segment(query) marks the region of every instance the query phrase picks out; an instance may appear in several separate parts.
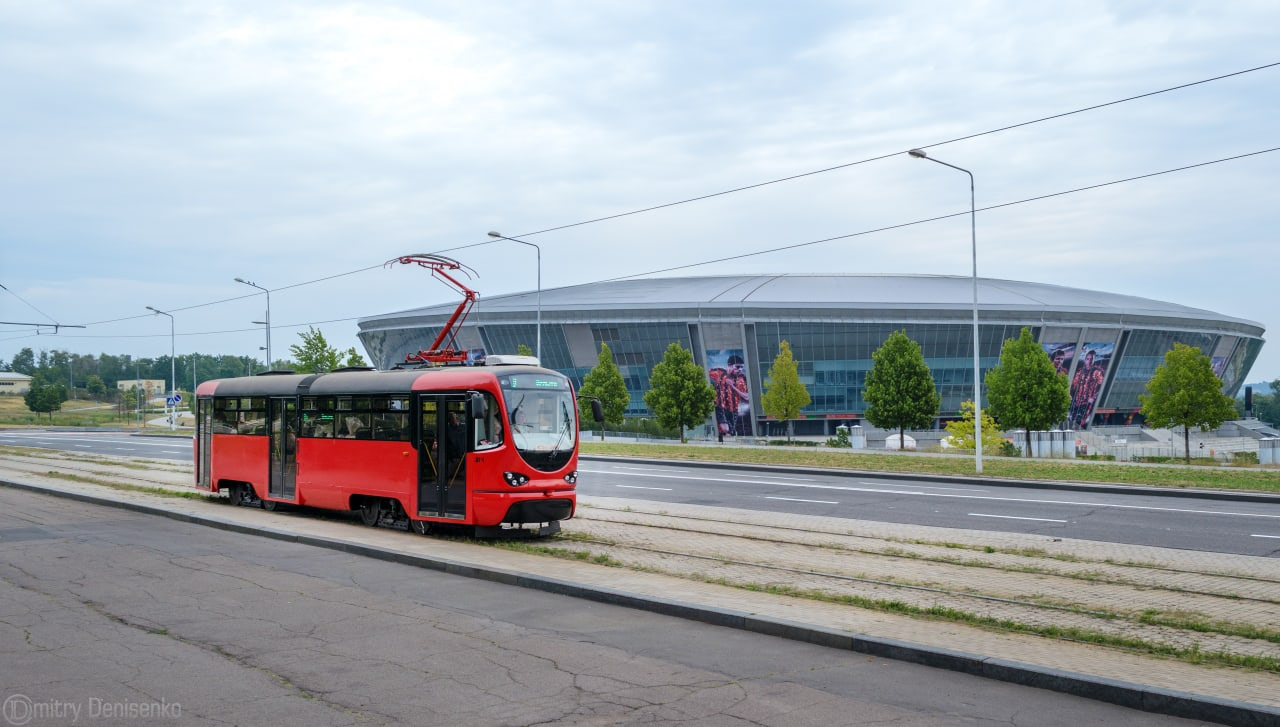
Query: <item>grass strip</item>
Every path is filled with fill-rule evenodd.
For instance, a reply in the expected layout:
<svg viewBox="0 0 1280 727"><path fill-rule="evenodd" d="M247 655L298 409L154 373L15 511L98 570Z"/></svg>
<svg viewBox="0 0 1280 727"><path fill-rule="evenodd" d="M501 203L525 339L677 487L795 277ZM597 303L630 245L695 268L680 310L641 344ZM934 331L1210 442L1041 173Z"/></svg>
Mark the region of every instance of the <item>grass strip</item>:
<svg viewBox="0 0 1280 727"><path fill-rule="evenodd" d="M931 475L974 476L972 457L918 453L884 454L864 451L776 447L725 447L688 444L637 444L583 441L580 450L585 454L655 458L668 460L811 467L852 471L887 472ZM1280 469L1261 467L1211 467L1174 465L1156 466L1074 460L1057 460L984 457L983 477L1039 481L1056 481L1253 491L1280 494Z"/></svg>
<svg viewBox="0 0 1280 727"><path fill-rule="evenodd" d="M962 624L997 632L1029 634L1058 640L1090 644L1178 660L1194 664L1225 666L1280 673L1280 658L1235 654L1224 651L1203 652L1198 645L1184 647L1121 636L1085 628L1029 624L979 615L948 607L934 606L922 607L891 599L877 599L861 596L829 593L787 586L729 582L723 578L704 577L633 566L606 554L514 541L487 542L463 538L467 541L508 550L647 572L656 572L685 579L756 592L849 606L921 619ZM1156 612L1147 612L1137 619L1141 623L1208 633L1218 633L1274 641L1275 633L1264 629L1255 629L1256 636L1246 636L1251 627L1222 623L1210 623L1179 617L1162 616Z"/></svg>

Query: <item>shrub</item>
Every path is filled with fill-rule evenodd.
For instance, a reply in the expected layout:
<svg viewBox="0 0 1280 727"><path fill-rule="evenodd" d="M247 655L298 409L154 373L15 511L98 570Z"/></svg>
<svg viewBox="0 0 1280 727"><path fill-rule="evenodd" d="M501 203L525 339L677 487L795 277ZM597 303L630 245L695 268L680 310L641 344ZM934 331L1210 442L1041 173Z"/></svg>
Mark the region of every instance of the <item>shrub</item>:
<svg viewBox="0 0 1280 727"><path fill-rule="evenodd" d="M1238 451L1232 453L1232 463L1236 465L1255 465L1259 464L1259 457L1257 452L1247 451Z"/></svg>

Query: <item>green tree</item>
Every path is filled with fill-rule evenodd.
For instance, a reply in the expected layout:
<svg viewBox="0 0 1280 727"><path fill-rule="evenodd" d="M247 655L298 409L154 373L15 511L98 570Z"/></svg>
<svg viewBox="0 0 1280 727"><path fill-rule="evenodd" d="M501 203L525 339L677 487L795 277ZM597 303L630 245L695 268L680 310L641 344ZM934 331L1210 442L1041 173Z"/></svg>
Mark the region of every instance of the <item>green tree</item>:
<svg viewBox="0 0 1280 727"><path fill-rule="evenodd" d="M1048 429L1066 418L1070 407L1070 386L1066 375L1058 373L1048 355L1032 336L1029 328L1023 327L1018 338L1005 340L998 365L985 376L987 391L987 410L1006 429L1020 428L1025 430L1025 443L1024 456L1031 457L1031 431ZM986 421L984 416L983 425L985 434ZM983 436L984 451L987 438Z"/></svg>
<svg viewBox="0 0 1280 727"><path fill-rule="evenodd" d="M349 347L349 349L345 352L346 360L342 365L346 367L368 366L369 364L359 352L353 347Z"/></svg>
<svg viewBox="0 0 1280 727"><path fill-rule="evenodd" d="M139 402L138 400L139 394L138 387L135 385L129 387L123 391L120 398L121 414L126 415L135 411L138 407Z"/></svg>
<svg viewBox="0 0 1280 727"><path fill-rule="evenodd" d="M526 356L534 356L534 351L527 345L522 343L517 345L517 355Z"/></svg>
<svg viewBox="0 0 1280 727"><path fill-rule="evenodd" d="M647 406L654 414L661 426L671 429L679 429L682 443L687 442L686 429L706 421L714 410L715 391L707 379L705 371L693 361L691 352L673 342L666 349L663 360L653 367L650 377L651 388L643 397Z"/></svg>
<svg viewBox="0 0 1280 727"><path fill-rule="evenodd" d="M605 411L605 422L617 426L623 423L626 409L630 402L630 396L621 373L613 361L611 351L606 343L601 343L601 349L598 355L598 364L585 375L579 394L587 401L586 397L594 397L599 399Z"/></svg>
<svg viewBox="0 0 1280 727"><path fill-rule="evenodd" d="M950 438L952 446L958 449L975 450L974 421L974 413L975 407L972 400L967 400L961 403L962 418L958 420L947 422L945 428ZM999 425L985 408L982 415L982 438L984 452L996 453L1000 451L1004 442Z"/></svg>
<svg viewBox="0 0 1280 727"><path fill-rule="evenodd" d="M86 381L86 389L88 393L96 397L101 397L106 393L107 389L105 384L101 377L96 374L91 374Z"/></svg>
<svg viewBox="0 0 1280 727"><path fill-rule="evenodd" d="M1276 379L1270 383L1270 395L1254 392L1253 399L1253 414L1256 418L1273 426L1280 426L1280 379Z"/></svg>
<svg viewBox="0 0 1280 727"><path fill-rule="evenodd" d="M761 405L765 414L787 423L787 440L791 442L792 432L792 420L800 417L801 410L811 402L811 396L799 378L797 365L788 341L780 341L779 352L766 375Z"/></svg>
<svg viewBox="0 0 1280 727"><path fill-rule="evenodd" d="M31 380L29 389L24 395L24 402L29 410L36 414L48 412L50 421L52 421L52 412L60 410L63 402L67 400L67 390L65 385L61 383L48 383L42 374L37 372Z"/></svg>
<svg viewBox="0 0 1280 727"><path fill-rule="evenodd" d="M930 371L924 360L920 346L909 338L904 331L894 331L872 355L873 365L867 375L864 395L867 405L865 416L874 426L883 429L898 429L901 450L904 446L905 428L926 428L938 413L941 399Z"/></svg>
<svg viewBox="0 0 1280 727"><path fill-rule="evenodd" d="M321 331L309 325L309 332L298 333L303 343L290 345L289 349L297 362L296 370L301 373L326 373L340 366L340 354L336 349L328 344Z"/></svg>
<svg viewBox="0 0 1280 727"><path fill-rule="evenodd" d="M1139 395L1142 413L1148 425L1158 427L1173 427L1180 426L1184 428L1184 449L1186 464L1190 464L1189 427L1198 426L1203 432L1216 428L1236 414L1231 398L1222 393L1222 381L1213 373L1211 360L1196 347L1175 342L1173 349L1166 353L1163 364L1158 367L1146 387L1148 393Z"/></svg>
<svg viewBox="0 0 1280 727"><path fill-rule="evenodd" d="M33 350L29 347L25 347L14 355L10 365L10 370L16 372L32 376L37 372L35 357Z"/></svg>

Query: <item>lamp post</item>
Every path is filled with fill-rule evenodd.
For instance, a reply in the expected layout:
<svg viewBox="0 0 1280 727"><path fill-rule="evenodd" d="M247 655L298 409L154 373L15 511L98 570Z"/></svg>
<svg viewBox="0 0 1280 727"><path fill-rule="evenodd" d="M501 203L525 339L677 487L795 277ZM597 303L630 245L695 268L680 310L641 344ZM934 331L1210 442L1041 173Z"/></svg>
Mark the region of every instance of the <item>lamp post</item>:
<svg viewBox="0 0 1280 727"><path fill-rule="evenodd" d="M151 306L144 306L149 310L153 311L153 314L164 315L170 318L171 336L171 387L169 397L171 400L176 392L176 364L174 342L174 317L169 313L162 311ZM176 418L177 408L175 403L173 407L174 411L169 417L170 429L172 431L176 429ZM166 412L169 408L167 403Z"/></svg>
<svg viewBox="0 0 1280 727"><path fill-rule="evenodd" d="M235 281L258 289L263 291L266 295L267 308L266 309L266 320L261 322L255 321L253 323L259 323L265 326L266 334L266 341L267 371L272 370L271 342L270 305L270 301L269 290L250 281L237 277L236 276Z"/></svg>
<svg viewBox="0 0 1280 727"><path fill-rule="evenodd" d="M929 160L966 173L970 180L971 206L972 286L973 367L974 379L974 402L975 466L977 475L982 473L982 455L983 451L981 427L982 423L981 386L979 348L978 287L976 247L976 210L973 173L968 170L928 156L923 149L911 149L908 153L911 157Z"/></svg>
<svg viewBox="0 0 1280 727"><path fill-rule="evenodd" d="M499 239L503 239L515 242L532 247L536 250L537 260L537 309L536 342L535 354L541 364L541 352L540 348L541 334L541 261L540 248L537 244L514 238L503 235L498 232L490 231L487 236Z"/></svg>

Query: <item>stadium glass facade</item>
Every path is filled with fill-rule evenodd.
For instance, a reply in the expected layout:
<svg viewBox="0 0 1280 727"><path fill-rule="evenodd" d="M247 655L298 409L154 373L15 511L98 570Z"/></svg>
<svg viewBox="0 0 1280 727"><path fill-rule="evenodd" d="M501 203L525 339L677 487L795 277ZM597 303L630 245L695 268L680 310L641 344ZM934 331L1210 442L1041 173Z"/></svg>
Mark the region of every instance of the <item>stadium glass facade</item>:
<svg viewBox="0 0 1280 727"><path fill-rule="evenodd" d="M672 341L689 350L721 392L735 382L744 393L723 393L717 396L717 413L703 434L712 435L718 426L733 435L760 435L781 431L759 408L763 385L782 340L789 343L812 401L794 427L799 435L830 435L838 424L860 423L866 407L863 392L873 353L894 330L902 330L920 346L943 400L937 424L960 415L961 403L973 397L971 278L922 276L829 276L734 276L618 281L542 291L541 363L567 374L578 386L596 364L601 343L607 344L632 396L627 416L651 416L643 401L651 371ZM998 364L1002 344L1027 326L1071 383L1073 401L1068 428L1140 422L1138 396L1175 342L1196 346L1209 355L1227 394L1234 396L1263 345L1260 324L1158 301L1047 285L983 279L979 291L980 364L983 375ZM537 336L535 295L523 293L480 299L457 337L459 347L491 353L514 353L522 343L533 350ZM375 367L390 368L429 344L455 307L448 304L361 319L359 335Z"/></svg>

